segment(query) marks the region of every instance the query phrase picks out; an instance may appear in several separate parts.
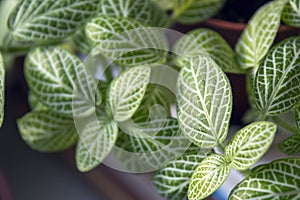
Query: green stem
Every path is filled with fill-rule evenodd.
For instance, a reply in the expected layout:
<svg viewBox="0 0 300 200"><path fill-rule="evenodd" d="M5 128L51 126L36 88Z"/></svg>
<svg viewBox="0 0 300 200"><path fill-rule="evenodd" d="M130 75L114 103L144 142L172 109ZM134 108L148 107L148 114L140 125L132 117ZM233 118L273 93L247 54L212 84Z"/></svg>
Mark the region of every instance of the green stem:
<svg viewBox="0 0 300 200"><path fill-rule="evenodd" d="M107 82L111 82L113 79L113 78L110 68L106 68L105 71L105 76L107 80Z"/></svg>
<svg viewBox="0 0 300 200"><path fill-rule="evenodd" d="M297 133L299 132L297 128L295 127L294 127L288 123L284 121L278 117L272 117L273 121L283 128L292 133Z"/></svg>

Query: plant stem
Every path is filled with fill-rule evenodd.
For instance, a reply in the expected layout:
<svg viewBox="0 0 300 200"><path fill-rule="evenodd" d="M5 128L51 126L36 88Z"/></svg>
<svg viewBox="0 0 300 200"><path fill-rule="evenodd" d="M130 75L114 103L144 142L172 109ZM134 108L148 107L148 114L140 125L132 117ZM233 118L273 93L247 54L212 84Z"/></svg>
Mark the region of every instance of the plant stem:
<svg viewBox="0 0 300 200"><path fill-rule="evenodd" d="M107 80L107 82L111 82L113 79L113 78L110 68L109 67L105 69L105 76Z"/></svg>
<svg viewBox="0 0 300 200"><path fill-rule="evenodd" d="M273 121L283 128L292 133L297 133L295 134L299 133L298 129L295 127L294 127L288 123L284 121L278 117L272 117Z"/></svg>

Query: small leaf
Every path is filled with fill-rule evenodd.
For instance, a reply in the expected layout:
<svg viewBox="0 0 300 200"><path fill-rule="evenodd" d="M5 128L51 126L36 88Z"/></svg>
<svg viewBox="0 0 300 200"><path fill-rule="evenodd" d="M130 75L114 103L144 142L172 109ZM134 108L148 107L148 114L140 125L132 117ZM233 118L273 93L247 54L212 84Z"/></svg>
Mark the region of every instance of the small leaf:
<svg viewBox="0 0 300 200"><path fill-rule="evenodd" d="M235 50L237 54L238 62L241 68L246 69L253 68L256 70L258 66L261 59L265 56L272 44L276 36L278 29L280 25L280 21L281 13L286 2L284 1L272 1L259 9L251 19L246 28L242 34L236 45Z"/></svg>
<svg viewBox="0 0 300 200"><path fill-rule="evenodd" d="M112 17L98 17L89 22L86 27L86 34L97 48L99 52L111 60L120 65L133 66L156 63L164 63L168 52L167 43L162 31L151 27L147 28L139 22L132 19Z"/></svg>
<svg viewBox="0 0 300 200"><path fill-rule="evenodd" d="M80 139L77 145L76 152L76 159L77 167L80 171L85 172L91 170L99 165L106 157L109 153L113 147L117 138L118 128L117 124L113 121L102 116L97 118L98 120L93 119L89 120L85 120L86 124L82 126L79 133Z"/></svg>
<svg viewBox="0 0 300 200"><path fill-rule="evenodd" d="M155 173L152 179L154 184L158 190L161 196L167 199L178 200L187 200L188 184L189 186L190 179L195 169L206 156L207 155L207 151L200 152L186 153L176 160L170 162L167 166L160 170Z"/></svg>
<svg viewBox="0 0 300 200"><path fill-rule="evenodd" d="M141 67L135 67L128 70L123 73L117 78L113 80L110 86L109 95L109 104L111 108L114 120L120 122L125 121L132 117L135 112L138 108L142 100L150 80L151 71L150 67L143 66Z"/></svg>
<svg viewBox="0 0 300 200"><path fill-rule="evenodd" d="M191 178L188 190L188 198L192 200L196 199L198 200L203 199L207 197L217 190L223 183L226 179L230 172L230 167L227 165L226 160L223 156L215 154L204 159L196 169L193 174Z"/></svg>
<svg viewBox="0 0 300 200"><path fill-rule="evenodd" d="M299 131L300 133L300 101L295 107L295 120L297 128Z"/></svg>
<svg viewBox="0 0 300 200"><path fill-rule="evenodd" d="M13 11L10 16L8 22L9 27L12 31L12 35L15 39L23 41L27 41L36 42L48 40L59 39L63 38L72 34L90 18L95 15L96 15L98 7L98 0L26 0L21 0Z"/></svg>
<svg viewBox="0 0 300 200"><path fill-rule="evenodd" d="M276 131L276 125L270 122L255 122L245 127L236 133L231 139L227 145L225 149L225 153L227 161L230 162L230 166L237 170L245 170L251 167L264 155L271 145L273 141Z"/></svg>
<svg viewBox="0 0 300 200"><path fill-rule="evenodd" d="M177 21L184 24L191 24L201 22L206 20L214 15L221 9L225 2L224 0L173 0L173 5L174 15Z"/></svg>
<svg viewBox="0 0 300 200"><path fill-rule="evenodd" d="M29 106L31 109L31 110L35 111L33 110L39 111L44 110L48 110L48 109L45 105L40 102L38 97L30 91L28 93L28 100Z"/></svg>
<svg viewBox="0 0 300 200"><path fill-rule="evenodd" d="M289 1L284 8L282 14L282 21L287 24L291 26L298 27L300 27L300 1L298 0L289 0Z"/></svg>
<svg viewBox="0 0 300 200"><path fill-rule="evenodd" d="M260 65L256 74L254 86L256 102L256 106L263 116L275 116L287 111L293 107L300 99L300 89L299 85L300 81L300 37L293 37L295 38L290 38L283 41L270 50L265 59Z"/></svg>
<svg viewBox="0 0 300 200"><path fill-rule="evenodd" d="M1 0L0 3L0 38L0 47L3 46L4 41L6 36L9 31L9 29L7 25L7 21L9 16L11 12L14 8L18 2L18 0Z"/></svg>
<svg viewBox="0 0 300 200"><path fill-rule="evenodd" d="M191 57L196 55L208 53L213 59L225 72L236 73L244 73L244 71L238 67L235 58L235 54L231 48L225 40L217 33L211 30L204 28L200 28L202 29L197 29L186 34L176 43L173 50L177 55L175 62L176 62L178 66L183 67L185 66L185 58Z"/></svg>
<svg viewBox="0 0 300 200"><path fill-rule="evenodd" d="M289 154L293 154L300 153L300 134L293 134L293 135L289 137L283 141L279 144L279 149L284 153Z"/></svg>
<svg viewBox="0 0 300 200"><path fill-rule="evenodd" d="M172 8L173 6L173 0L152 0L152 1L162 8L166 10L168 10Z"/></svg>
<svg viewBox="0 0 300 200"><path fill-rule="evenodd" d="M0 127L2 126L4 118L4 112L5 96L5 67L3 61L3 59L0 51Z"/></svg>
<svg viewBox="0 0 300 200"><path fill-rule="evenodd" d="M230 84L226 76L219 66L209 57L204 57L200 56L196 59L194 58L190 59L189 65L182 69L179 75L177 87L178 91L177 103L178 105L178 117L182 131L197 145L204 148L212 148L225 140L228 132L228 128L232 107L232 97Z"/></svg>
<svg viewBox="0 0 300 200"><path fill-rule="evenodd" d="M230 195L229 200L253 199L258 200L277 199L281 199L296 200L300 198L300 158L285 158L276 160L270 163L259 166L253 169L253 173L236 186L232 191Z"/></svg>
<svg viewBox="0 0 300 200"><path fill-rule="evenodd" d="M32 148L39 151L44 152L57 152L62 151L68 148L76 142L77 138L77 133L74 122L72 118L67 118L49 111L34 111L27 114L18 120L18 125L20 133L24 141Z"/></svg>
<svg viewBox="0 0 300 200"><path fill-rule="evenodd" d="M46 47L42 48L37 48L32 50L27 57L25 63L25 76L28 84L31 90L38 98L41 102L43 104L53 111L59 113L70 116L76 114L83 116L89 115L95 111L95 96L96 86L95 81L91 75L87 73L87 71L81 61L74 55L62 48L58 47Z"/></svg>

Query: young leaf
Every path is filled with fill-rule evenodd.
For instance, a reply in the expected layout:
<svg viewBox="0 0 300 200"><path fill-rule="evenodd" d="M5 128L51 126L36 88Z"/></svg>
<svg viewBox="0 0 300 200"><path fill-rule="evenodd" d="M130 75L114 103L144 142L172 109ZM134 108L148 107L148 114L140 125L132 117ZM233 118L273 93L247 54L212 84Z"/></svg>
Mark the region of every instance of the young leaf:
<svg viewBox="0 0 300 200"><path fill-rule="evenodd" d="M279 144L279 149L284 153L289 154L293 154L300 153L300 134L293 134L293 135L289 137L283 141Z"/></svg>
<svg viewBox="0 0 300 200"><path fill-rule="evenodd" d="M123 73L117 78L113 80L110 86L109 95L109 104L115 121L121 122L130 119L138 108L142 100L150 80L151 68L144 66L135 67L128 70Z"/></svg>
<svg viewBox="0 0 300 200"><path fill-rule="evenodd" d="M230 195L229 200L254 199L258 200L277 199L283 199L296 200L300 198L300 158L285 158L276 160L270 163L259 166L254 169L252 174L245 179L233 189Z"/></svg>
<svg viewBox="0 0 300 200"><path fill-rule="evenodd" d="M290 38L283 41L270 50L265 59L260 65L256 74L254 86L256 103L256 108L260 111L262 116L273 116L278 115L288 110L294 106L300 99L300 89L299 85L300 79L300 40L299 36L294 38Z"/></svg>
<svg viewBox="0 0 300 200"><path fill-rule="evenodd" d="M178 91L177 104L178 102L178 117L182 131L197 145L204 148L212 148L224 141L227 135L230 116L232 108L232 99L231 88L228 79L220 67L209 57L200 56L197 58L191 58L189 65L188 65L182 69L179 75L177 87Z"/></svg>
<svg viewBox="0 0 300 200"><path fill-rule="evenodd" d="M297 128L299 131L300 133L300 101L295 107L295 120Z"/></svg>
<svg viewBox="0 0 300 200"><path fill-rule="evenodd" d="M280 25L281 12L286 2L284 1L272 1L259 9L251 19L239 40L238 41L235 48L237 55L238 62L241 68L246 69L253 68L256 70L258 66L261 59L265 56L272 44L276 36L277 31Z"/></svg>
<svg viewBox="0 0 300 200"><path fill-rule="evenodd" d="M207 151L200 152L186 153L176 160L170 162L167 166L160 170L155 173L152 179L154 184L158 190L161 196L167 199L178 200L187 200L188 184L189 186L190 179L195 169L206 156L207 155Z"/></svg>
<svg viewBox="0 0 300 200"><path fill-rule="evenodd" d="M89 22L86 27L86 34L97 48L99 52L119 65L134 66L156 63L164 63L167 56L167 45L166 40L163 34L159 29L151 28L152 27L147 28L139 22L128 18L106 17L98 17Z"/></svg>
<svg viewBox="0 0 300 200"><path fill-rule="evenodd" d="M193 174L191 178L188 190L188 198L191 199L203 199L207 197L217 190L223 183L226 179L230 172L230 168L227 163L225 158L224 157L220 155L214 154L204 159L196 169Z"/></svg>
<svg viewBox="0 0 300 200"><path fill-rule="evenodd" d="M204 21L209 18L216 14L222 7L225 2L224 0L173 0L173 4L174 16L178 22L185 24L191 24L200 22Z"/></svg>
<svg viewBox="0 0 300 200"><path fill-rule="evenodd" d="M191 57L196 55L208 53L213 59L225 72L236 73L244 73L244 71L238 67L235 59L235 55L233 51L226 41L217 33L211 30L204 28L200 28L202 29L197 29L188 33L180 39L175 45L173 50L177 55L175 62L178 66L183 67L185 66L185 58Z"/></svg>
<svg viewBox="0 0 300 200"><path fill-rule="evenodd" d="M77 145L76 152L76 159L77 167L81 172L85 172L91 170L99 165L106 157L109 153L113 147L117 138L118 131L118 127L116 123L112 120L102 116L97 118L99 120L86 120L86 124L81 127L79 134L79 141Z"/></svg>
<svg viewBox="0 0 300 200"><path fill-rule="evenodd" d="M12 31L12 35L15 39L23 41L29 41L36 42L63 38L72 34L92 16L96 15L98 7L98 0L26 0L21 0L11 14L8 21L8 26Z"/></svg>
<svg viewBox="0 0 300 200"><path fill-rule="evenodd" d="M34 111L27 114L18 120L18 125L21 136L26 143L32 148L39 151L44 152L56 152L64 150L68 148L76 142L77 138L77 133L74 122L72 118L67 118L49 111L44 110L42 111Z"/></svg>
<svg viewBox="0 0 300 200"><path fill-rule="evenodd" d="M2 126L4 118L4 112L5 96L5 67L3 61L3 59L0 51L0 127Z"/></svg>
<svg viewBox="0 0 300 200"><path fill-rule="evenodd" d="M63 48L57 47L45 47L43 48L37 48L31 51L27 57L25 63L25 76L28 84L31 90L39 99L47 107L55 112L71 116L69 115L77 114L81 116L89 115L95 111L95 82L93 78L87 71L81 61L74 55L73 55Z"/></svg>
<svg viewBox="0 0 300 200"><path fill-rule="evenodd" d="M282 21L287 24L291 26L298 27L300 27L300 1L298 0L289 0L289 1L284 8L282 14Z"/></svg>
<svg viewBox="0 0 300 200"><path fill-rule="evenodd" d="M244 170L248 169L256 163L265 153L269 148L273 141L275 135L276 129L276 125L270 122L255 122L245 127L236 133L231 139L227 145L225 149L225 156L228 162L230 162L230 166L237 170Z"/></svg>

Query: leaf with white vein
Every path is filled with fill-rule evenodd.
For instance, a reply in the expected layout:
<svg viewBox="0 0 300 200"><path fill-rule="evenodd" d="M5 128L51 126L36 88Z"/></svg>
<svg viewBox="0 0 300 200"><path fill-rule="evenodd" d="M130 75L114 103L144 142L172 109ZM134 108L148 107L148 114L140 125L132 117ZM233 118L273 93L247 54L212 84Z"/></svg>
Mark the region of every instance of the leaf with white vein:
<svg viewBox="0 0 300 200"><path fill-rule="evenodd" d="M245 179L233 189L230 195L229 200L238 200L247 199L264 200L275 199L296 200L300 199L300 158L285 158L276 160L270 163L259 166L254 169L252 174Z"/></svg>
<svg viewBox="0 0 300 200"><path fill-rule="evenodd" d="M118 131L118 127L116 123L112 120L102 116L97 118L98 120L95 119L85 120L86 124L80 127L79 136L79 141L76 148L76 159L77 167L80 171L85 172L91 170L99 165L106 157L109 153L113 147L117 138Z"/></svg>
<svg viewBox="0 0 300 200"><path fill-rule="evenodd" d="M185 24L191 24L201 22L206 20L214 15L221 9L225 2L225 0L173 0L173 4L174 16L178 22Z"/></svg>
<svg viewBox="0 0 300 200"><path fill-rule="evenodd" d="M291 26L298 27L300 27L300 1L298 0L289 0L289 2L288 2L283 10L282 15L282 21L287 24Z"/></svg>
<svg viewBox="0 0 300 200"><path fill-rule="evenodd" d="M189 186L190 179L195 169L206 156L208 151L201 151L200 153L198 152L186 153L176 160L172 161L165 167L154 174L152 179L154 184L158 190L161 196L169 200L187 200L188 184Z"/></svg>
<svg viewBox="0 0 300 200"><path fill-rule="evenodd" d="M178 91L177 103L178 105L178 116L180 127L185 134L197 145L204 148L212 148L223 142L227 136L230 116L231 116L232 104L232 96L230 84L226 76L220 67L209 57L204 57L200 56L197 58L190 59L190 63L184 68L180 72L177 85Z"/></svg>
<svg viewBox="0 0 300 200"><path fill-rule="evenodd" d="M300 133L300 101L295 107L295 120L297 128L299 131Z"/></svg>
<svg viewBox="0 0 300 200"><path fill-rule="evenodd" d="M230 166L237 170L245 170L251 167L264 155L271 145L273 141L276 131L276 124L269 122L255 122L245 127L236 133L231 139L227 145L225 149L225 156L227 160L230 164Z"/></svg>
<svg viewBox="0 0 300 200"><path fill-rule="evenodd" d="M31 90L45 106L57 113L72 116L73 114L77 114L83 116L89 115L95 111L95 96L96 86L95 81L91 75L87 73L87 71L81 61L74 55L62 48L58 47L46 47L42 48L37 48L32 50L27 57L25 63L25 74L26 80Z"/></svg>
<svg viewBox="0 0 300 200"><path fill-rule="evenodd" d="M283 41L270 50L266 57L259 67L256 74L254 85L256 105L262 116L273 116L278 115L292 108L300 99L300 89L299 85L300 81L300 37L293 37L295 38L290 38Z"/></svg>
<svg viewBox="0 0 300 200"><path fill-rule="evenodd" d="M280 23L281 13L283 8L285 4L285 1L272 1L259 9L251 19L246 28L242 34L236 45L235 50L237 54L238 62L241 68L246 69L253 68L256 70L262 58L266 55L274 40L276 36Z"/></svg>
<svg viewBox="0 0 300 200"><path fill-rule="evenodd" d="M78 50L82 53L87 55L88 54L92 51L95 46L92 43L87 37L84 32L84 29L80 29L82 30L77 31L71 38L74 45L74 48Z"/></svg>
<svg viewBox="0 0 300 200"><path fill-rule="evenodd" d="M109 93L109 104L115 121L121 122L127 120L132 117L135 112L138 108L141 103L149 82L150 81L151 67L141 66L139 67L135 67L128 70L123 73L118 77L111 82Z"/></svg>
<svg viewBox="0 0 300 200"><path fill-rule="evenodd" d="M26 0L21 0L13 11L10 16L8 22L9 27L12 31L12 35L15 39L23 41L33 41L31 42L59 39L63 38L72 34L90 18L97 14L98 4L98 0Z"/></svg>
<svg viewBox="0 0 300 200"><path fill-rule="evenodd" d="M86 30L87 37L97 46L97 50L102 54L119 65L134 66L156 63L164 63L167 56L167 43L162 31L159 29L149 27L147 28L139 22L129 18L107 17L97 17L87 23Z"/></svg>
<svg viewBox="0 0 300 200"><path fill-rule="evenodd" d="M293 135L289 137L283 141L279 144L279 149L284 153L289 154L293 154L300 153L300 134L293 134Z"/></svg>
<svg viewBox="0 0 300 200"><path fill-rule="evenodd" d="M226 179L230 172L230 168L227 163L226 159L223 156L215 154L204 159L200 164L195 170L191 178L188 190L188 198L192 200L201 199L203 199L207 197L217 190L223 183Z"/></svg>
<svg viewBox="0 0 300 200"><path fill-rule="evenodd" d="M55 152L62 151L68 148L72 145L77 141L77 133L74 122L72 118L67 118L49 111L43 110L45 111L34 111L27 114L17 121L18 126L21 136L26 143L32 148L39 151L44 152Z"/></svg>
<svg viewBox="0 0 300 200"><path fill-rule="evenodd" d="M4 112L5 96L5 67L3 61L2 55L0 51L0 127L2 126L4 118Z"/></svg>
<svg viewBox="0 0 300 200"><path fill-rule="evenodd" d="M174 47L173 52L177 54L175 62L178 66L183 67L185 66L185 58L191 57L196 55L208 53L213 59L225 72L236 73L244 73L244 70L240 69L237 64L235 58L235 54L231 48L225 40L217 33L211 30L204 28L200 28L202 29L197 29L190 32L186 34L176 43Z"/></svg>

